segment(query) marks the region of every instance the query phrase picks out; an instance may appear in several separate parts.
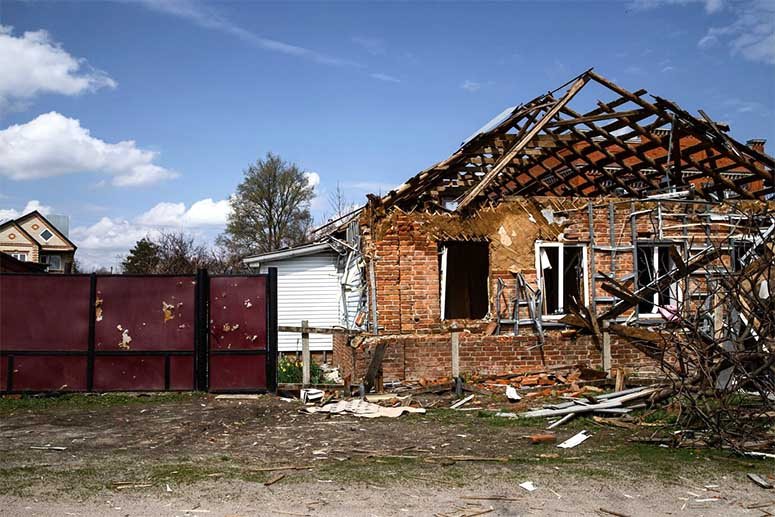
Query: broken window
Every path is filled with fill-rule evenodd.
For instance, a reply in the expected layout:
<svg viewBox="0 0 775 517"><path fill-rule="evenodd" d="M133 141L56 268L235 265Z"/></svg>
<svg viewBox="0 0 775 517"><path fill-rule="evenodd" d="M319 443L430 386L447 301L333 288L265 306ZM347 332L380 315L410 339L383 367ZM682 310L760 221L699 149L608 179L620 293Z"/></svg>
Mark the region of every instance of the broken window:
<svg viewBox="0 0 775 517"><path fill-rule="evenodd" d="M670 255L671 244L637 243L637 278L639 287L646 287L656 279L673 271L677 267ZM646 289L638 306L638 311L640 315L658 314L660 307L666 308L670 307L677 308L680 292L678 283L673 283L660 290L654 289Z"/></svg>
<svg viewBox="0 0 775 517"><path fill-rule="evenodd" d="M442 319L480 319L485 317L488 311L488 291L489 245L485 242L446 242L441 244L440 251L440 294Z"/></svg>
<svg viewBox="0 0 775 517"><path fill-rule="evenodd" d="M741 272L744 266L744 258L749 251L753 248L753 240L737 239L733 240L732 253L732 270L735 272Z"/></svg>
<svg viewBox="0 0 775 517"><path fill-rule="evenodd" d="M565 314L569 308L577 308L586 301L585 279L586 275L586 249L585 245L558 243L537 243L537 271L539 287L543 295L543 315Z"/></svg>

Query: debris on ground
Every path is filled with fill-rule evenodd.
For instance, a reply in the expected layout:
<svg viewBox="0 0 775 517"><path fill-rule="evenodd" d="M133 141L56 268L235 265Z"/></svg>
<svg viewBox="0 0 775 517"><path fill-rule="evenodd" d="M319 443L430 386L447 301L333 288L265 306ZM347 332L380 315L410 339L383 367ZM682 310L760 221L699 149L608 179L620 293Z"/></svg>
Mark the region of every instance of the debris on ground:
<svg viewBox="0 0 775 517"><path fill-rule="evenodd" d="M530 492L535 491L538 487L531 481L526 481L524 482L519 484L520 487Z"/></svg>
<svg viewBox="0 0 775 517"><path fill-rule="evenodd" d="M457 409L461 407L465 404L470 401L474 398L474 395L472 394L456 402L450 406L450 409Z"/></svg>
<svg viewBox="0 0 775 517"><path fill-rule="evenodd" d="M327 404L319 407L313 406L306 406L301 410L307 413L350 414L361 417L368 418L386 417L393 418L399 417L404 413L425 413L426 409L407 406L387 407L357 399L353 400L336 402Z"/></svg>
<svg viewBox="0 0 775 517"><path fill-rule="evenodd" d="M300 398L303 403L313 402L322 400L324 398L325 392L319 389L307 388L309 389L302 389L300 392Z"/></svg>
<svg viewBox="0 0 775 517"><path fill-rule="evenodd" d="M556 442L556 435L553 433L536 433L528 436L532 444L551 443Z"/></svg>
<svg viewBox="0 0 775 517"><path fill-rule="evenodd" d="M773 485L761 476L757 474L753 473L748 473L747 476L749 479L760 487L766 489L772 489Z"/></svg>
<svg viewBox="0 0 775 517"><path fill-rule="evenodd" d="M572 437L557 445L558 448L571 448L575 447L591 437L591 434L587 430L583 430Z"/></svg>

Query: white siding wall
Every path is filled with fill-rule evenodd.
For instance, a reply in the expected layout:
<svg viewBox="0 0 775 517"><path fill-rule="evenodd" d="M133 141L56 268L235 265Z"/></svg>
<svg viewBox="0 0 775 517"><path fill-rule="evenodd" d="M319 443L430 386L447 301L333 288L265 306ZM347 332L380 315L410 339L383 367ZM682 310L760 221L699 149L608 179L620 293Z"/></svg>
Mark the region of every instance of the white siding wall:
<svg viewBox="0 0 775 517"><path fill-rule="evenodd" d="M278 271L278 324L299 326L304 319L308 320L311 327L331 327L340 324L340 297L341 287L336 265L337 256L333 251L308 256L294 257L260 264L260 273L266 273L268 267L276 267ZM278 348L280 352L290 352L301 351L301 335L294 333L281 333L278 338ZM314 351L332 350L331 335L310 334L310 349Z"/></svg>

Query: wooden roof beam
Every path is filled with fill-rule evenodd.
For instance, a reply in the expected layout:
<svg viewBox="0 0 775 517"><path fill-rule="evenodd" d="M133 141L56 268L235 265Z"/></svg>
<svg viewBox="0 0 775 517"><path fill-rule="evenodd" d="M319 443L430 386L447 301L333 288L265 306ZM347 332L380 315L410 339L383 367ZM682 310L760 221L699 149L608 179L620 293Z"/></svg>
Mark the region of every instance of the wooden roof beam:
<svg viewBox="0 0 775 517"><path fill-rule="evenodd" d="M478 184L468 191L460 201L456 209L461 211L477 197L499 172L509 164L514 157L518 155L522 148L549 123L572 98L586 85L589 80L588 74L584 74L583 76L576 80L568 90L526 133L501 159L485 177Z"/></svg>

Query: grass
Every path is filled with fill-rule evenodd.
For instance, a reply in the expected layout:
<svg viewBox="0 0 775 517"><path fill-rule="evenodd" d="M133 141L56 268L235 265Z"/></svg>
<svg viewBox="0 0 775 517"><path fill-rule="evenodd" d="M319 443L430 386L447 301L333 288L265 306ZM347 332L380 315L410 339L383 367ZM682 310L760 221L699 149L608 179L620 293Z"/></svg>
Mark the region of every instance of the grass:
<svg viewBox="0 0 775 517"><path fill-rule="evenodd" d="M20 411L32 411L62 408L73 409L86 409L92 407L106 407L127 405L154 404L191 401L203 394L198 393L184 392L177 393L172 392L164 393L140 394L118 393L94 394L69 394L31 395L8 395L0 397L0 415L6 415Z"/></svg>

